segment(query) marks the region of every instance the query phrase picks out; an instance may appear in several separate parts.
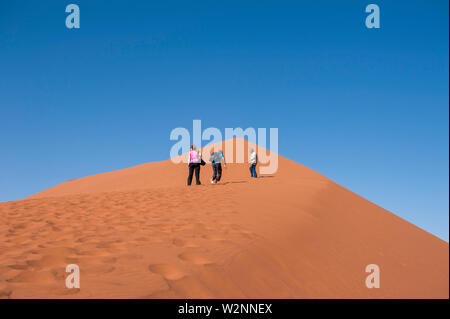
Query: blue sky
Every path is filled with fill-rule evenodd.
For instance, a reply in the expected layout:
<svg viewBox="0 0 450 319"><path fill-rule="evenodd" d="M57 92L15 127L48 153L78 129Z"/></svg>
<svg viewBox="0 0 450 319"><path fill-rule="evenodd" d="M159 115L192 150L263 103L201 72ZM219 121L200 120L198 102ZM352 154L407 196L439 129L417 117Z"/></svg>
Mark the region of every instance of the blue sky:
<svg viewBox="0 0 450 319"><path fill-rule="evenodd" d="M173 142L169 140L170 131L177 126L192 128L192 119L201 119L203 127L279 127L279 153L319 172L353 191L434 234L448 241L449 225L449 82L448 1L173 1L47 1L1 1L0 6L0 201L17 200L70 179L167 158ZM79 4L81 12L81 29L70 30L65 27L65 6L70 3ZM381 11L381 29L365 28L365 7L370 3L378 4Z"/></svg>

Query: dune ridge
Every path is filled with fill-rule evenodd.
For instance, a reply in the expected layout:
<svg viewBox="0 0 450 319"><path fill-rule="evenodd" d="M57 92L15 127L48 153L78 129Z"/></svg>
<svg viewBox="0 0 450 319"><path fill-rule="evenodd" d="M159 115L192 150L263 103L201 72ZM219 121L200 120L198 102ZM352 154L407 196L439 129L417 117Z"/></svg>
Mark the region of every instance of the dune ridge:
<svg viewBox="0 0 450 319"><path fill-rule="evenodd" d="M187 164L173 164L170 160L145 164L121 170L68 181L19 201L0 203L0 298L449 298L449 247L447 243L333 182L327 178L279 155L279 170L275 175L250 180L247 164L229 164L219 185L210 185L211 167L207 165L201 169L202 186L186 186ZM81 289L65 289L65 266L70 263L79 264L81 273ZM365 285L367 264L377 264L380 268L381 288L369 290Z"/></svg>

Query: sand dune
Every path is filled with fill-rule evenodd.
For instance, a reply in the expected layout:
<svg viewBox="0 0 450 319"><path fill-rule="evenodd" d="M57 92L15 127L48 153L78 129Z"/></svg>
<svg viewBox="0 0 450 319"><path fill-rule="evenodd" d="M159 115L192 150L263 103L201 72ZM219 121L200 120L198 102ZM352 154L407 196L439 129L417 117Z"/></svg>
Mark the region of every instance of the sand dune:
<svg viewBox="0 0 450 319"><path fill-rule="evenodd" d="M203 185L186 187L187 164L174 164L170 161L157 162L69 181L19 201L0 203L0 298L449 298L449 247L447 243L301 165L279 156L279 172L274 175L250 180L247 164L231 164L224 171L224 180L218 185L209 184L211 166L203 167L201 173ZM65 289L65 266L71 263L79 264L81 272L81 289ZM378 264L381 271L381 288L369 290L365 285L367 264Z"/></svg>

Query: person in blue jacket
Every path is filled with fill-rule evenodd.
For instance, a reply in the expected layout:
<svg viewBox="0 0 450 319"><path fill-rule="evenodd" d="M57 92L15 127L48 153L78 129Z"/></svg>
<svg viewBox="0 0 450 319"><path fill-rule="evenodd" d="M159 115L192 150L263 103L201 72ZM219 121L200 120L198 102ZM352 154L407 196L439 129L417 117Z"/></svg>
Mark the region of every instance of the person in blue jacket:
<svg viewBox="0 0 450 319"><path fill-rule="evenodd" d="M212 184L215 184L220 181L222 174L222 161L225 168L226 164L224 155L221 149L217 152L214 152L214 150L211 150L210 155L210 161L212 164L213 171L213 175L211 181Z"/></svg>

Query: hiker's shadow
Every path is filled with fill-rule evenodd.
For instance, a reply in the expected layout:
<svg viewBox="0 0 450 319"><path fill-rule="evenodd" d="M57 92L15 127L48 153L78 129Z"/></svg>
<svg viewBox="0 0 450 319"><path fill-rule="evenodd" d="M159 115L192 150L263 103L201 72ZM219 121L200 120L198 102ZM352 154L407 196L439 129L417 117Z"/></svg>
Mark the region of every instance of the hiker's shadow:
<svg viewBox="0 0 450 319"><path fill-rule="evenodd" d="M220 185L235 184L248 183L248 181L231 181L227 182L221 182L215 185Z"/></svg>
<svg viewBox="0 0 450 319"><path fill-rule="evenodd" d="M250 181L248 180L244 180L240 181L233 181L225 182L221 182L215 185L221 185L234 184L238 184L247 183ZM273 178L276 176L259 176L258 179L261 178Z"/></svg>

